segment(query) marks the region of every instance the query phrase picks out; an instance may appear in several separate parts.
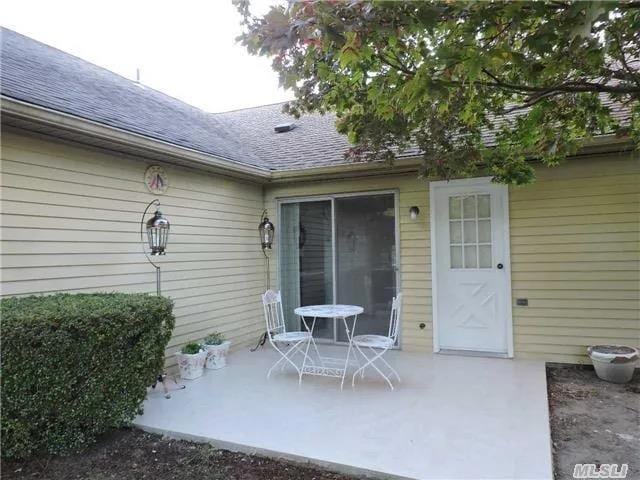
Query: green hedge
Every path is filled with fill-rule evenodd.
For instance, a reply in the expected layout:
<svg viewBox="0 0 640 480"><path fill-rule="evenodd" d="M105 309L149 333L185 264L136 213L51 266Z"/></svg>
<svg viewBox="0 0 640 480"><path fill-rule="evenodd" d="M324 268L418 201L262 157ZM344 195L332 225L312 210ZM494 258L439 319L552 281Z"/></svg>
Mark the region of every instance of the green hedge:
<svg viewBox="0 0 640 480"><path fill-rule="evenodd" d="M165 348L170 338L174 323L172 302L165 298L139 294L58 294L49 296L37 296L3 299L0 303L2 337L1 374L2 426L2 457L21 458L37 453L59 454L77 451L91 443L103 432L132 420L139 411L148 387L163 367Z"/></svg>

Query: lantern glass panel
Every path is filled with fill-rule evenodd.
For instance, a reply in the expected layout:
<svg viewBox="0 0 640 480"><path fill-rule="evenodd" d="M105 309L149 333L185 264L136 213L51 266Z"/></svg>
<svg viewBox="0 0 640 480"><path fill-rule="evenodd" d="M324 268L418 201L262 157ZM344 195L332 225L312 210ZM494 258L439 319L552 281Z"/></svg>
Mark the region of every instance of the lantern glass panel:
<svg viewBox="0 0 640 480"><path fill-rule="evenodd" d="M153 255L163 255L167 244L169 231L169 223L158 210L154 216L147 223L147 237L152 256Z"/></svg>
<svg viewBox="0 0 640 480"><path fill-rule="evenodd" d="M266 248L271 248L274 236L274 226L266 216L259 226L258 230L259 230L260 241L263 249Z"/></svg>

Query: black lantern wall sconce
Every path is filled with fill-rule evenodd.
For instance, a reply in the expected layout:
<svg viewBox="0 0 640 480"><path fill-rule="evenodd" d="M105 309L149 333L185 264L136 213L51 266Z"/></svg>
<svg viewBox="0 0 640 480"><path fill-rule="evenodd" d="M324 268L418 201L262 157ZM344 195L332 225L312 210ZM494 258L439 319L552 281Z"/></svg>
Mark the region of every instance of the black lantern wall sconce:
<svg viewBox="0 0 640 480"><path fill-rule="evenodd" d="M416 220L420 212L420 209L416 206L412 206L411 208L410 206L409 212L411 220Z"/></svg>
<svg viewBox="0 0 640 480"><path fill-rule="evenodd" d="M153 265L156 270L156 281L157 295L161 296L161 289L160 266L153 261L150 256L158 256L166 254L166 248L169 236L170 224L168 220L164 217L159 209L160 203L157 198L147 205L142 216L140 226L140 233L143 252L149 262ZM156 206L156 210L153 216L147 221L144 220L152 204ZM144 233L146 230L146 242ZM148 253L146 246L150 250Z"/></svg>

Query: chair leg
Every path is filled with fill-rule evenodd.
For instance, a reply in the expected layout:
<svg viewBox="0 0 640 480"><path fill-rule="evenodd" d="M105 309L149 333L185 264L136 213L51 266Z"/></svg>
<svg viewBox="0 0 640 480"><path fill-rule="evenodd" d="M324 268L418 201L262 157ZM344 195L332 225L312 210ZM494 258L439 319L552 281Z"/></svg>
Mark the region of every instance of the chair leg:
<svg viewBox="0 0 640 480"><path fill-rule="evenodd" d="M298 353L304 356L305 356L305 351L300 347L300 343L299 342L296 346L296 353ZM308 361L313 365L315 365L315 363L312 358L311 356L307 356L307 361Z"/></svg>
<svg viewBox="0 0 640 480"><path fill-rule="evenodd" d="M364 374L367 366L369 362L369 358L361 348L356 344L355 343L356 350L361 354L364 359L365 364L361 365L360 365L359 361L358 364L359 368L354 372L352 379L352 387L356 386L355 385L355 378L357 375L359 371L360 373L360 379L364 378Z"/></svg>
<svg viewBox="0 0 640 480"><path fill-rule="evenodd" d="M303 353L304 356L302 366L299 372L299 385L301 385L302 381L303 374L305 369L306 363L309 357L308 354L310 345L311 345L312 336L311 337L310 335L306 341L306 347Z"/></svg>
<svg viewBox="0 0 640 480"><path fill-rule="evenodd" d="M361 365L359 357L357 351L357 349L353 349L353 354L358 368L356 369L359 370L361 366ZM362 378L362 376L364 372L362 372L361 376Z"/></svg>
<svg viewBox="0 0 640 480"><path fill-rule="evenodd" d="M363 378L364 372L364 370L368 361L368 358L360 348L358 345L355 345L357 351L364 357L365 361L364 365L358 367L352 376L352 388L356 387L355 386L355 377L360 373L361 378Z"/></svg>
<svg viewBox="0 0 640 480"><path fill-rule="evenodd" d="M361 364L359 359L358 360L357 358L358 368L355 373L360 372L360 377L364 379L365 368L366 367ZM368 358L360 348L356 345L355 344L356 349L364 359L365 365L368 360Z"/></svg>
<svg viewBox="0 0 640 480"><path fill-rule="evenodd" d="M399 382L401 382L400 376L399 375L395 369L381 356L379 359L380 359L382 363L384 363L389 370L394 374L398 381ZM369 348L375 355L375 351L373 348L369 347Z"/></svg>
<svg viewBox="0 0 640 480"><path fill-rule="evenodd" d="M300 376L300 370L296 364L291 360L289 356L294 353L295 353L296 349L301 342L298 342L291 347L285 352L278 348L275 343L272 342L272 345L281 356L281 358L276 362L274 364L269 370L267 374L267 378L269 378L271 373L275 367L281 363L281 362L285 361L292 365Z"/></svg>
<svg viewBox="0 0 640 480"><path fill-rule="evenodd" d="M392 390L394 390L394 386L386 374L375 364L376 360L380 359L389 348L380 349L382 350L371 357L367 357L357 344L356 347L364 356L368 358L367 362L355 372L352 378L352 386L356 385L355 384L355 378L358 372L365 369L368 366L370 366L378 372L386 381L389 385ZM370 349L374 352L376 350Z"/></svg>
<svg viewBox="0 0 640 480"><path fill-rule="evenodd" d="M311 337L311 341L312 343L319 362L321 366L324 366L324 364L316 343L312 335ZM310 357L309 357L310 359L312 358Z"/></svg>
<svg viewBox="0 0 640 480"><path fill-rule="evenodd" d="M397 378L398 382L401 382L401 379L399 375L395 369L382 357L379 358L395 376Z"/></svg>
<svg viewBox="0 0 640 480"><path fill-rule="evenodd" d="M394 390L394 387L388 376L384 374L384 372L378 368L376 364L375 363L376 360L380 359L387 349L384 349L373 358L371 360L371 365L387 382L392 390Z"/></svg>
<svg viewBox="0 0 640 480"><path fill-rule="evenodd" d="M279 365L284 360L284 356L281 356L281 358L273 364L271 368L268 370L267 374L267 378L270 378L271 373L275 367ZM276 348L277 351L282 355L283 355L281 351L280 350Z"/></svg>

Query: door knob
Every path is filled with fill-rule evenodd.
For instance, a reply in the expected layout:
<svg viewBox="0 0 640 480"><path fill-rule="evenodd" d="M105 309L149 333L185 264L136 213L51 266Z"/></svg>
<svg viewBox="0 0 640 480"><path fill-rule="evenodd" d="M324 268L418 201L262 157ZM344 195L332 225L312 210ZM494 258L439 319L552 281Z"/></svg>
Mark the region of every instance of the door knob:
<svg viewBox="0 0 640 480"><path fill-rule="evenodd" d="M503 265L502 263L498 263L497 266L498 269L503 269Z"/></svg>

